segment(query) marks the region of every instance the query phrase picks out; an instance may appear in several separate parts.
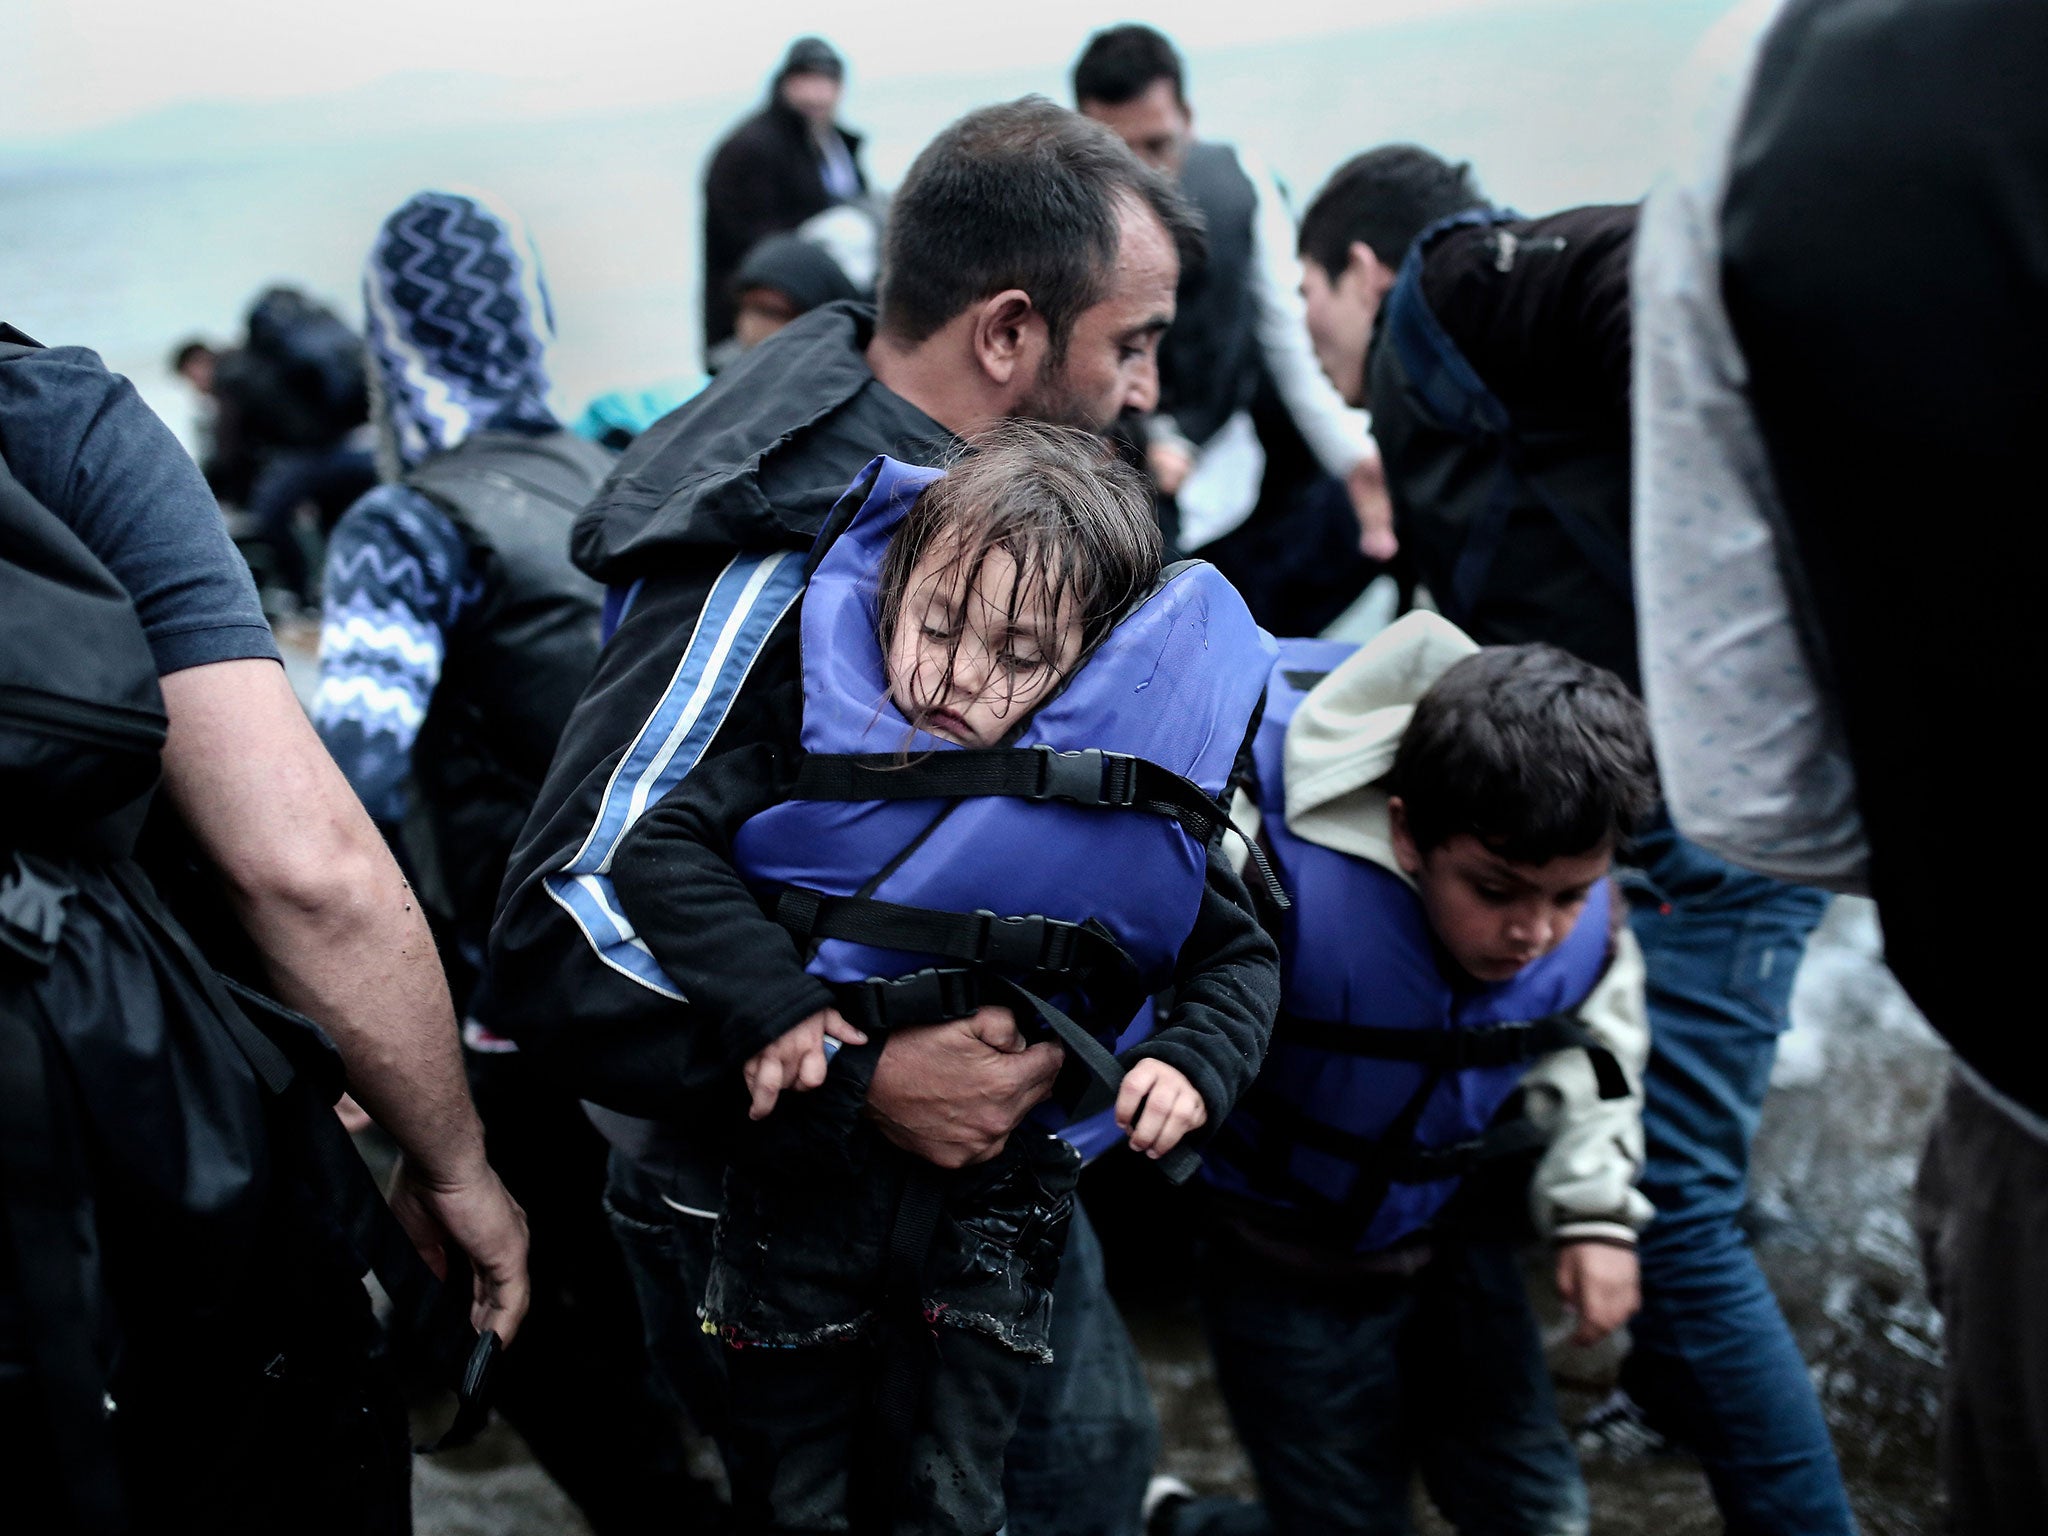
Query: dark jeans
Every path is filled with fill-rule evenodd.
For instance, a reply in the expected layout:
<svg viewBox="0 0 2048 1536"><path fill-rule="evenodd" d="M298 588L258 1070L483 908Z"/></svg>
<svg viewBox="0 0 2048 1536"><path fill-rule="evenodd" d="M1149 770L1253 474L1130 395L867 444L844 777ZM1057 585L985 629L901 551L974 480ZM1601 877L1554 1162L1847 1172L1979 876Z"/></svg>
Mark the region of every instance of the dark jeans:
<svg viewBox="0 0 2048 1536"><path fill-rule="evenodd" d="M1633 1346L1622 1381L1655 1424L1701 1458L1728 1530L1736 1536L1837 1536L1855 1529L1824 1419L1804 1361L1740 1227L1751 1149L1803 947L1827 906L1825 894L1744 872L1683 840L1665 823L1643 836L1624 879L1631 900L1631 923L1647 962L1652 1041L1644 1110L1648 1159L1641 1186L1658 1211L1640 1243L1644 1305L1631 1326Z"/></svg>
<svg viewBox="0 0 2048 1536"><path fill-rule="evenodd" d="M1052 1321L1053 1364L1029 1371L1004 1474L1009 1536L1136 1536L1140 1502L1158 1451L1158 1427L1133 1346L1104 1285L1100 1246L1084 1212L1076 1208L1056 1285ZM650 1351L669 1382L706 1432L728 1442L724 1350L701 1331L697 1310L708 1282L716 1195L701 1188L667 1193L641 1168L614 1154L606 1200L640 1300Z"/></svg>
<svg viewBox="0 0 2048 1536"><path fill-rule="evenodd" d="M368 450L342 445L330 448L279 450L268 458L254 480L246 508L271 554L273 583L304 600L313 596L306 555L293 526L298 507L309 501L317 506L323 532L330 528L356 499L377 484L374 457Z"/></svg>
<svg viewBox="0 0 2048 1536"><path fill-rule="evenodd" d="M2048 1319L2048 1146L1959 1077L1953 1079L1928 1141L1913 1199L1931 1297L1944 1318L1946 1357L1939 1457L1949 1504L1949 1530L1976 1536L2033 1536L2048 1529Z"/></svg>
<svg viewBox="0 0 2048 1536"><path fill-rule="evenodd" d="M542 1465L577 1505L598 1536L672 1528L693 1512L709 1515L716 1499L688 1475L675 1409L656 1382L648 1361L632 1283L602 1206L607 1150L575 1099L541 1076L522 1053L472 1053L468 1055L469 1083L485 1126L489 1159L528 1215L532 1304L515 1346L503 1359L496 1406L524 1437Z"/></svg>
<svg viewBox="0 0 2048 1536"><path fill-rule="evenodd" d="M1371 1277L1337 1286L1300 1281L1220 1244L1204 1256L1199 1291L1219 1378L1234 1424L1258 1475L1264 1507L1207 1500L1184 1509L1175 1528L1183 1536L1250 1536L1269 1530L1288 1536L1400 1536L1411 1531L1411 1482L1418 1471L1433 1502L1464 1536L1560 1536L1587 1531L1587 1496L1571 1446L1559 1420L1537 1326L1513 1251L1503 1244L1446 1244L1415 1277Z"/></svg>

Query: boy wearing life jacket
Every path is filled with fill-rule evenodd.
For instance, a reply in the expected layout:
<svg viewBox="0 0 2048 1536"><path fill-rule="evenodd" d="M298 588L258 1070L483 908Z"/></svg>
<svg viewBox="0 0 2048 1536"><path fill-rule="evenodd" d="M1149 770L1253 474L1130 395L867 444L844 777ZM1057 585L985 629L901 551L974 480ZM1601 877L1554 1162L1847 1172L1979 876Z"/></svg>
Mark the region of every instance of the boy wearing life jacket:
<svg viewBox="0 0 2048 1536"><path fill-rule="evenodd" d="M1245 750L1276 649L1214 568L1192 563L1163 572L1149 489L1090 434L1014 424L983 436L949 474L877 459L824 525L802 610L801 755L747 746L707 764L637 821L611 872L625 916L700 1018L719 1029L754 1123L730 1166L703 1319L725 1342L734 1424L730 1462L741 1530L993 1533L1003 1524L1002 1461L1032 1363L1048 1359L1051 1293L1082 1157L1108 1119L1173 1177L1192 1169L1190 1135L1223 1119L1258 1069L1279 997L1279 956L1223 846L1222 798ZM883 1036L996 1005L1067 1052L1055 1093L990 1162L948 1173L897 1148L886 1122L860 1112ZM1147 998L1171 987L1174 1007L1155 1035Z"/></svg>
<svg viewBox="0 0 2048 1536"><path fill-rule="evenodd" d="M1259 1477L1272 1528L1281 1532L1408 1532L1412 1477L1462 1532L1584 1532L1587 1495L1553 1401L1538 1330L1509 1244L1462 1232L1451 1204L1467 1173L1490 1155L1545 1145L1532 1185L1535 1225L1557 1245L1557 1285L1587 1345L1625 1321L1637 1304L1634 1235L1651 1211L1633 1185L1641 1164L1640 1075L1648 1049L1642 967L1609 875L1612 853L1655 801L1654 770L1642 707L1614 675L1548 645L1479 648L1443 618L1419 612L1359 648L1315 641L1283 642L1256 745L1264 835L1293 904L1283 920L1283 1004L1266 1069L1210 1147L1204 1169L1217 1217L1200 1287L1222 1387ZM1162 1524L1185 1534L1207 1528L1199 1505ZM1519 1089L1526 1115L1501 1114Z"/></svg>

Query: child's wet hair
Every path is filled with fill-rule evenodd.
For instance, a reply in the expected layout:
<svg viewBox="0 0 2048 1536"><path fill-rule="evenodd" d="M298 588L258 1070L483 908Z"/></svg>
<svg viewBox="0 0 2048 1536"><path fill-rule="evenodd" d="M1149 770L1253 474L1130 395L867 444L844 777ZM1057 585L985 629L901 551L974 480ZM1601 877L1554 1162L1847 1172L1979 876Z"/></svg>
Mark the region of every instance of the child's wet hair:
<svg viewBox="0 0 2048 1536"><path fill-rule="evenodd" d="M1448 669L1418 702L1383 785L1403 801L1410 834L1424 853L1466 832L1508 861L1535 865L1607 846L1621 847L1656 806L1659 787L1644 706L1615 675L1549 644L1484 648Z"/></svg>
<svg viewBox="0 0 2048 1536"><path fill-rule="evenodd" d="M992 551L1002 550L1014 561L1019 574L1009 598L1009 620L1026 613L1073 617L1079 623L1084 659L1126 613L1156 585L1162 568L1162 545L1150 484L1098 434L1040 423L1012 420L969 437L947 475L923 490L891 538L881 566L877 618L881 648L889 654L915 569L942 539L952 545L945 572L960 575L956 590L971 594Z"/></svg>

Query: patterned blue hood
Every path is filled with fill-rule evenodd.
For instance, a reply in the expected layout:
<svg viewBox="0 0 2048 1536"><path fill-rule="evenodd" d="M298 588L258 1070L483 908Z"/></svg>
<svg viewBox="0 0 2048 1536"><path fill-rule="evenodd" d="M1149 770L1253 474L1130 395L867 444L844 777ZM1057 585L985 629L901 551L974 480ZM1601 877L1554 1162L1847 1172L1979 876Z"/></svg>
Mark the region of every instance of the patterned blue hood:
<svg viewBox="0 0 2048 1536"><path fill-rule="evenodd" d="M549 406L545 351L553 333L553 316L537 253L520 219L484 194L428 191L414 195L382 224L367 260L364 275L365 327L382 471L389 479L485 430L546 431L559 425Z"/></svg>

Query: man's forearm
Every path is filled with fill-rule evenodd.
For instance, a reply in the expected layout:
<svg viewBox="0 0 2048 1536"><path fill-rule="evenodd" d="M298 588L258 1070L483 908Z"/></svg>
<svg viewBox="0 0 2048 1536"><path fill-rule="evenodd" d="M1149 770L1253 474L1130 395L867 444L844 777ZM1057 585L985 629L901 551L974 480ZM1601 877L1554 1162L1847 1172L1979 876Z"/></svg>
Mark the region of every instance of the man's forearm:
<svg viewBox="0 0 2048 1536"><path fill-rule="evenodd" d="M459 1034L437 952L415 897L382 843L356 851L356 878L338 880L332 897L317 903L241 898L243 923L263 955L281 998L319 1022L333 1038L344 1060L351 1091L432 1183L466 1181L484 1161L482 1130L469 1096L460 1053Z"/></svg>
<svg viewBox="0 0 2048 1536"><path fill-rule="evenodd" d="M162 680L171 727L164 754L164 784L193 835L217 869L282 998L327 1028L344 1058L352 1091L434 1184L463 1182L483 1168L481 1128L468 1097L451 1003L424 917L370 819L319 742L274 661L234 661L172 673Z"/></svg>

